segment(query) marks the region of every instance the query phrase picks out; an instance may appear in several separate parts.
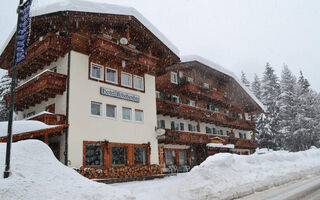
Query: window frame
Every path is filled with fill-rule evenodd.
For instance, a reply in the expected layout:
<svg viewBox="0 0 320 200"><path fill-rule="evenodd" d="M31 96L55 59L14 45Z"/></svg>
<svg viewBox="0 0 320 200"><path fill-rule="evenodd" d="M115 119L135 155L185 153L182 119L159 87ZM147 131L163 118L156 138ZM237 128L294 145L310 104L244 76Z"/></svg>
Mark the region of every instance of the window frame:
<svg viewBox="0 0 320 200"><path fill-rule="evenodd" d="M170 79L171 83L178 84L178 73L176 72L171 71L170 75ZM176 78L175 77L175 81L172 79L173 77L174 74Z"/></svg>
<svg viewBox="0 0 320 200"><path fill-rule="evenodd" d="M85 161L85 166L88 167L101 168L105 166L104 159L104 145L100 144L85 144L85 158L84 163ZM87 160L86 162L87 156L86 157L87 152L87 146L100 146L101 150L101 156L100 154L101 161L101 165L87 165Z"/></svg>
<svg viewBox="0 0 320 200"><path fill-rule="evenodd" d="M109 83L118 84L119 80L118 82L118 70L113 68L107 67L106 65L105 69L105 73L104 71L105 75L105 81ZM115 82L108 80L107 79L107 71L108 69L114 71L115 71L115 77L116 75L115 79L116 81Z"/></svg>
<svg viewBox="0 0 320 200"><path fill-rule="evenodd" d="M132 108L126 107L122 107L122 120L127 121L132 121ZM130 110L130 119L124 119L123 116L123 110L126 109Z"/></svg>
<svg viewBox="0 0 320 200"><path fill-rule="evenodd" d="M132 88L133 82L132 84L133 79L132 74L122 71L121 74L121 86L128 87L128 88ZM130 78L131 82L130 80L130 85L127 85L123 84L123 78L122 80L123 74L128 75L132 78Z"/></svg>
<svg viewBox="0 0 320 200"><path fill-rule="evenodd" d="M106 118L111 119L112 119L116 120L117 118L117 106L112 104L106 104L105 109L106 107L106 113L105 114ZM113 117L107 116L108 112L107 114L107 107L109 106L114 107L115 111L114 109L115 116Z"/></svg>
<svg viewBox="0 0 320 200"><path fill-rule="evenodd" d="M144 77L136 75L134 75L133 78L133 88L139 90L144 91ZM136 78L140 78L142 81L142 83L141 84L142 88L137 88L135 84L135 80Z"/></svg>
<svg viewBox="0 0 320 200"><path fill-rule="evenodd" d="M135 120L134 118L135 122L142 123L144 122L144 111L140 109L136 109L134 110L134 114ZM142 120L140 121L139 122L136 118L136 114L137 112L141 112L142 114Z"/></svg>
<svg viewBox="0 0 320 200"><path fill-rule="evenodd" d="M90 115L96 117L101 117L103 115L102 104L101 102L91 101L90 104ZM98 104L100 107L100 114L98 115L92 113L92 104Z"/></svg>
<svg viewBox="0 0 320 200"><path fill-rule="evenodd" d="M133 149L133 162L134 166L141 166L148 165L148 151L147 147L141 146L134 146ZM139 164L136 163L135 154L136 147L137 148L144 149L145 151L145 159L146 157L145 163Z"/></svg>
<svg viewBox="0 0 320 200"><path fill-rule="evenodd" d="M102 65L92 62L90 64L90 78L93 79L97 80L104 81L104 68L106 68ZM103 76L100 78L94 77L92 73L93 71L93 65L102 69L102 71L100 71L100 76Z"/></svg>
<svg viewBox="0 0 320 200"><path fill-rule="evenodd" d="M128 165L128 146L124 145L115 145L111 147L111 166L114 167L123 167ZM113 164L113 148L120 148L118 147L124 148L124 155L125 157L124 164Z"/></svg>

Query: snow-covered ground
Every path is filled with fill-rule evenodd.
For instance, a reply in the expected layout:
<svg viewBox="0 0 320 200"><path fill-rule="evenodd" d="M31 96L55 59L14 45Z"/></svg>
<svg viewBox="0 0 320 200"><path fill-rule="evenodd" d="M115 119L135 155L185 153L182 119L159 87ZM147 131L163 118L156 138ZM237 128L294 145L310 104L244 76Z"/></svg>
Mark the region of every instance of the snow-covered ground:
<svg viewBox="0 0 320 200"><path fill-rule="evenodd" d="M65 166L56 159L48 146L44 143L38 140L25 140L13 144L12 149L12 175L7 179L3 179L3 175L5 155L5 143L0 143L0 195L0 200L99 200L108 200L113 199L117 200L132 199L136 199L128 191L86 179L72 169Z"/></svg>
<svg viewBox="0 0 320 200"><path fill-rule="evenodd" d="M18 142L13 144L12 158L12 176L7 179L0 178L0 200L15 199L62 199L66 200L71 199L84 199L88 200L103 199L143 199L161 200L218 199L229 199L262 190L314 174L320 174L320 149L311 149L307 151L295 153L290 153L283 151L271 151L260 154L254 154L249 156L224 153L209 157L208 159L199 166L195 167L188 173L157 180L123 183L108 185L93 182L81 176L76 172L57 161L47 145L37 140L29 140ZM4 167L5 144L0 142L0 150L1 174Z"/></svg>

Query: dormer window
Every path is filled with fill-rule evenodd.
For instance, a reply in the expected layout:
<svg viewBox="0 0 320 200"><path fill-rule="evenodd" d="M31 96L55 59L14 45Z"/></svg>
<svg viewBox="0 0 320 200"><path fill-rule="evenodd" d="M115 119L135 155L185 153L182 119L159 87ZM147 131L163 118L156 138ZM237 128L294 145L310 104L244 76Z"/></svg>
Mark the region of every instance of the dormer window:
<svg viewBox="0 0 320 200"><path fill-rule="evenodd" d="M178 84L178 77L176 72L171 72L171 83Z"/></svg>

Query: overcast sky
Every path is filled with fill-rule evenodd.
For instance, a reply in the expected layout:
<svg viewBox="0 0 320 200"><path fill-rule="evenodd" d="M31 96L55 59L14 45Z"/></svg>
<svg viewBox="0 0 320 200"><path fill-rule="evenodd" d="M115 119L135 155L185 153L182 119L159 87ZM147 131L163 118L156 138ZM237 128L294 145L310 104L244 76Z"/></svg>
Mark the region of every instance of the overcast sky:
<svg viewBox="0 0 320 200"><path fill-rule="evenodd" d="M270 62L279 76L285 62L296 76L302 70L314 89L320 92L320 45L320 0L314 0L160 0L156 1L146 0L99 0L102 2L132 6L140 12L162 32L180 51L180 55L197 54L213 61L233 71L240 77L241 71L246 73L251 81L255 72L261 77L265 67L266 62ZM5 0L0 9L0 47L4 42L16 23L16 7L19 0ZM33 0L33 6L37 7L62 0Z"/></svg>

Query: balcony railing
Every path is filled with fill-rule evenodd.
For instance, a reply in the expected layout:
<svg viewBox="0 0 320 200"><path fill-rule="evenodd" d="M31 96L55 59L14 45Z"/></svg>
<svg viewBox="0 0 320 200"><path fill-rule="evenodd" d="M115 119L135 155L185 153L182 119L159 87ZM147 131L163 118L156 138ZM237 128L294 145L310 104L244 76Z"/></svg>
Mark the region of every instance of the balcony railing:
<svg viewBox="0 0 320 200"><path fill-rule="evenodd" d="M66 80L67 76L65 75L49 71L44 71L44 72L31 79L25 83L16 88L14 97L15 105L16 110L20 111L28 108L42 102L42 101L46 101L50 98L54 98L57 95L62 95L66 88ZM10 94L6 94L5 98L7 105L9 104Z"/></svg>
<svg viewBox="0 0 320 200"><path fill-rule="evenodd" d="M153 68L157 63L159 59L158 58L151 55L138 50L132 48L126 45L120 44L120 43L113 40L109 39L106 38L101 35L97 35L91 39L91 44L89 48L89 51L91 55L102 56L116 56L122 59L127 60L130 62L141 65L141 66Z"/></svg>
<svg viewBox="0 0 320 200"><path fill-rule="evenodd" d="M256 141L246 139L242 139L231 137L212 134L196 133L190 132L186 132L175 130L165 129L166 133L158 138L158 142L160 143L171 144L184 144L188 145L195 144L206 144L210 143L213 138L218 137L223 140L222 144L234 144L236 149L237 148L244 148L253 149L257 148L258 145Z"/></svg>
<svg viewBox="0 0 320 200"><path fill-rule="evenodd" d="M157 99L157 112L158 114L167 115L173 117L183 118L193 120L199 120L202 122L209 123L213 123L219 126L226 127L243 130L254 130L255 126L254 122L233 118L230 117L224 114L215 112L205 109L197 107L190 106L166 100Z"/></svg>
<svg viewBox="0 0 320 200"><path fill-rule="evenodd" d="M17 77L20 79L24 79L34 73L48 65L52 62L56 61L60 57L65 55L66 51L66 41L64 37L57 35L53 33L48 33L46 36L42 37L31 45L26 49L26 53L27 53L25 61L21 62L17 67ZM11 75L12 70L12 60L7 68Z"/></svg>
<svg viewBox="0 0 320 200"><path fill-rule="evenodd" d="M48 113L44 113L33 117L27 118L30 120L35 120L40 121L48 125L60 125L65 124L66 120L66 119L65 115L57 114Z"/></svg>

